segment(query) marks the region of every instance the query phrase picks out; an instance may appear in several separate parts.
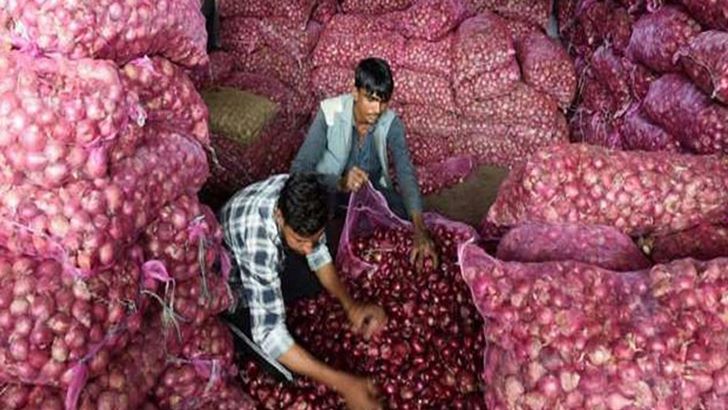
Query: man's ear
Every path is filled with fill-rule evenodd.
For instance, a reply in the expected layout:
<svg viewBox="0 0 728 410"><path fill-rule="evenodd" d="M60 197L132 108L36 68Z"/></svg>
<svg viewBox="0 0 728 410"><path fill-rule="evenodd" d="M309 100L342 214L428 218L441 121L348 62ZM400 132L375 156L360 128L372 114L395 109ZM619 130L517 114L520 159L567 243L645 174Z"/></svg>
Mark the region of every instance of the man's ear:
<svg viewBox="0 0 728 410"><path fill-rule="evenodd" d="M357 90L356 86L352 85L351 88L351 92L353 96L354 100L355 101L356 101L358 97L358 88Z"/></svg>

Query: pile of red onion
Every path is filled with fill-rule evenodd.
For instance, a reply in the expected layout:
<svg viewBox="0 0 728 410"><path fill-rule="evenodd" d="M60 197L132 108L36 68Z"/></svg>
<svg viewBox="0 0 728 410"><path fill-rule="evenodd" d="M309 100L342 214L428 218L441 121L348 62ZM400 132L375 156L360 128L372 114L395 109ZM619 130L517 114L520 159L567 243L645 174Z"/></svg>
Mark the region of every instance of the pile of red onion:
<svg viewBox="0 0 728 410"><path fill-rule="evenodd" d="M482 408L482 387L478 376L482 370L482 322L471 302L471 298L455 263L457 244L464 240L463 233L441 226L432 231L442 262L436 269L430 263L419 273L409 261L412 242L411 232L401 229L377 229L369 235L358 236L351 244L356 257L374 267L356 278L348 277L344 279L354 298L381 306L388 315L388 324L368 342L352 333L346 315L337 302L326 293L314 299L300 301L288 309L288 323L294 337L315 356L335 367L373 378L382 394L385 407L393 409L436 408L442 407L467 409ZM300 378L292 385L277 384L254 364L250 363L242 368L245 390L265 408L302 408L306 405L321 409L341 408L343 403L336 393L305 378Z"/></svg>

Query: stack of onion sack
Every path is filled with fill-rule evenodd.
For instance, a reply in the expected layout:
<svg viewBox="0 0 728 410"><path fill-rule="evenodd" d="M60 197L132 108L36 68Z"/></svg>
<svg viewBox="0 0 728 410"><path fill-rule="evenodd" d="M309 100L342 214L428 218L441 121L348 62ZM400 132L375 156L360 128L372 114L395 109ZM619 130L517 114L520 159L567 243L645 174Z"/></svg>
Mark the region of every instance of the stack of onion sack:
<svg viewBox="0 0 728 410"><path fill-rule="evenodd" d="M2 408L105 408L109 407L135 409L147 401L165 367L166 355L195 363L215 359L192 352L191 347L220 346L193 333L210 317L226 309L231 301L226 275L229 269L221 244L221 231L210 209L201 206L195 196L209 174L205 149L209 143L206 107L179 63L191 69L206 62L204 24L197 0L159 4L142 0L132 4L52 4L45 2L26 2L5 6L0 34L14 49L0 52L0 192L0 261L0 381L10 394L2 396ZM177 354L166 346L164 334L177 334ZM216 347L210 352L226 356L225 350ZM228 387L220 386L228 397L235 397ZM88 21L103 25L104 29L95 29Z"/></svg>
<svg viewBox="0 0 728 410"><path fill-rule="evenodd" d="M439 178L442 161L455 156L471 156L477 164L511 166L539 148L568 140L567 121L560 111L569 105L576 91L576 80L573 64L565 50L547 37L539 28L524 24L522 41L508 29L513 21L497 15L482 7L477 15L471 16L464 2L455 0L405 2L388 7L385 1L365 14L354 13L336 15L326 26L312 56L313 65L312 82L320 99L350 91L355 64L362 58L374 56L388 60L393 70L395 89L392 106L406 124L408 142L420 174L435 176L434 187L449 186L449 182ZM351 33L368 33L362 37Z"/></svg>
<svg viewBox="0 0 728 410"><path fill-rule="evenodd" d="M541 151L512 172L500 187L497 199L489 211L487 221L499 226L511 226L527 222L599 224L612 226L631 236L650 235L664 235L680 231L705 223L723 223L728 209L728 163L719 156L696 156L662 152L638 152L612 151L599 147L580 144L572 144Z"/></svg>
<svg viewBox="0 0 728 410"><path fill-rule="evenodd" d="M106 373L89 383L82 392L79 402L79 409L84 410L120 408L125 409L150 408L159 409L195 408L204 409L213 407L234 410L254 409L254 405L241 389L222 377L234 367L230 365L233 350L231 337L224 324L212 318L197 330L184 349L172 344L166 344L160 336L166 331L156 316L145 320L142 326L145 330L132 338L124 352L111 359ZM3 409L41 408L46 409L63 409L63 398L60 389L42 386L6 385L0 398ZM175 364L164 370L171 354L181 355L189 359L173 358ZM163 381L156 388L157 380ZM147 395L151 390L151 400Z"/></svg>
<svg viewBox="0 0 728 410"><path fill-rule="evenodd" d="M4 19L0 15L0 43L8 42L17 48L37 50L45 53L61 55L74 59L87 57L112 60L120 64L145 55L160 55L176 63L190 67L204 65L207 61L206 45L207 37L199 0L182 0L162 3L152 0L136 0L129 2L102 3L95 1L64 3L48 2L40 0L2 4L6 15Z"/></svg>
<svg viewBox="0 0 728 410"><path fill-rule="evenodd" d="M318 2L314 0L299 0L283 3L270 0L226 0L220 2L219 8L221 16L220 29L222 48L232 56L233 69L228 78L222 79L221 84L246 90L268 97L281 106L281 116L293 117L299 122L305 120L314 102L310 90L310 53L318 40L322 27L319 22L312 18L312 13Z"/></svg>
<svg viewBox="0 0 728 410"><path fill-rule="evenodd" d="M155 260L157 278L164 283L154 295L148 295L153 299L155 308L150 317L158 339L155 343L161 343L164 347L166 361L159 367L159 376L151 391L155 403L162 409L200 408L211 403L220 394L233 395L231 379L237 372L232 360L233 354L232 336L227 327L215 316L230 307L233 298L227 283L230 268L228 257L222 247L222 230L211 210L192 196L182 196L161 209L158 219L147 227L142 236L143 247L148 258ZM248 408L243 400L238 408Z"/></svg>
<svg viewBox="0 0 728 410"><path fill-rule="evenodd" d="M725 319L728 309L724 294L728 291L728 259L717 259L706 262L683 259L642 271L619 273L576 262L556 262L537 264L505 263L492 258L471 243L460 249L460 262L465 279L470 285L476 305L486 320L485 337L491 344L485 356L486 401L489 409L523 408L528 409L572 408L609 409L657 409L690 408L722 409L728 401L728 325Z"/></svg>
<svg viewBox="0 0 728 410"><path fill-rule="evenodd" d="M679 150L692 153L709 154L727 152L728 133L722 125L728 118L725 89L728 76L728 56L726 48L725 4L684 1L664 5L660 2L644 1L621 2L581 0L573 18L565 27L563 34L575 53L577 69L582 86L571 122L574 140L626 150Z"/></svg>
<svg viewBox="0 0 728 410"><path fill-rule="evenodd" d="M143 292L155 290L153 284L145 280L142 270L143 257L141 248L133 247L124 256L123 261L86 279L76 276L59 261L40 257L13 256L3 247L0 259L0 325L2 329L0 341L0 383L27 384L57 387L68 391L67 403L73 403L88 378L105 374L113 354L123 350L132 335L140 330L142 315L148 304L143 298Z"/></svg>
<svg viewBox="0 0 728 410"><path fill-rule="evenodd" d="M369 341L351 332L346 315L336 300L326 293L312 299L299 301L288 310L288 324L296 340L318 357L334 367L372 377L381 392L385 407L394 409L455 408L482 409L482 388L478 376L482 369L482 324L471 302L468 291L455 263L457 245L476 235L470 228L430 214L426 217L441 260L439 268L428 264L418 272L410 261L412 238L410 227L383 208L383 198L365 188L352 200L339 255L343 255L343 281L355 299L382 306L388 316L387 325ZM241 370L246 391L265 408L310 408L329 409L344 408L336 393L304 377L287 386L276 383L251 362Z"/></svg>

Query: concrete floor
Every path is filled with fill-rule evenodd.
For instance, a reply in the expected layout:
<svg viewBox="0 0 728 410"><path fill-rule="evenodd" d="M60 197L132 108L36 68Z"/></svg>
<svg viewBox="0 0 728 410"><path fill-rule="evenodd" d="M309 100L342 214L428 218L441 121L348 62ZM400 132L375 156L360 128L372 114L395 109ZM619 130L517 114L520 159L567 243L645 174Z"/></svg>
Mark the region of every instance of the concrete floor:
<svg viewBox="0 0 728 410"><path fill-rule="evenodd" d="M463 183L424 198L425 210L437 212L451 219L469 224L477 228L497 195L498 188L508 174L508 169L490 166L480 166Z"/></svg>

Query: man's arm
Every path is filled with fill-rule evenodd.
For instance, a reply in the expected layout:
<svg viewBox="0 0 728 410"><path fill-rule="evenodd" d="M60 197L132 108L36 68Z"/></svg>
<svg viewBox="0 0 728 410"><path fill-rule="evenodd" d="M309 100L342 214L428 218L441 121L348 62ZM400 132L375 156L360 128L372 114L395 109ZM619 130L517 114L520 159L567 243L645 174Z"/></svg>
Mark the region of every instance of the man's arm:
<svg viewBox="0 0 728 410"><path fill-rule="evenodd" d="M279 361L285 366L295 372L306 376L333 389L343 397L347 404L348 408L356 409L377 410L382 407L377 400L377 391L373 384L370 380L333 369L313 357L304 349L295 343L289 350L279 357Z"/></svg>
<svg viewBox="0 0 728 410"><path fill-rule="evenodd" d="M237 248L236 259L245 271L243 282L251 317L251 330L254 341L267 354L294 372L311 378L330 387L339 393L351 408L379 409L376 390L369 380L336 370L315 358L293 340L287 329L285 322L285 308L277 268L277 254L267 242L261 241L256 251L249 251L250 248Z"/></svg>
<svg viewBox="0 0 728 410"><path fill-rule="evenodd" d="M332 295L338 299L347 315L353 327L354 332L362 335L367 340L378 331L386 324L387 318L383 310L379 307L375 305L368 305L358 303L352 299L340 279L333 264L333 262L325 265L316 271L317 276L324 287Z"/></svg>
<svg viewBox="0 0 728 410"><path fill-rule="evenodd" d="M405 205L414 227L414 247L411 261L418 266L422 266L425 257L430 257L436 266L438 262L438 257L422 216L422 200L414 167L411 160L408 147L406 142L404 125L399 118L395 118L390 127L388 138L388 146L392 154L399 184Z"/></svg>
<svg viewBox="0 0 728 410"><path fill-rule="evenodd" d="M326 385L339 393L352 408L378 409L376 390L368 380L335 369L318 360L294 341L288 332L285 323L285 309L279 282L275 281L268 284L269 288L258 294L253 292L249 302L252 325L252 332L254 340L264 351L289 369L298 374L306 376Z"/></svg>
<svg viewBox="0 0 728 410"><path fill-rule="evenodd" d="M422 213L422 201L414 166L411 160L409 150L405 137L405 129L403 124L399 118L395 118L390 127L387 139L388 143L388 147L391 153L397 175L397 179L405 205L407 211L411 218L413 218Z"/></svg>
<svg viewBox="0 0 728 410"><path fill-rule="evenodd" d="M315 172L318 164L326 149L327 141L327 131L328 129L323 112L319 109L309 129L308 133L291 166L291 172ZM339 175L319 175L320 180L329 190L333 191L338 188L339 179Z"/></svg>
<svg viewBox="0 0 728 410"><path fill-rule="evenodd" d="M326 290L333 296L338 299L352 324L354 332L362 334L366 340L374 333L378 331L386 322L386 316L383 310L379 306L360 304L352 299L339 277L336 270L326 244L325 235L319 243L313 252L307 257L309 266L316 274L319 280Z"/></svg>

